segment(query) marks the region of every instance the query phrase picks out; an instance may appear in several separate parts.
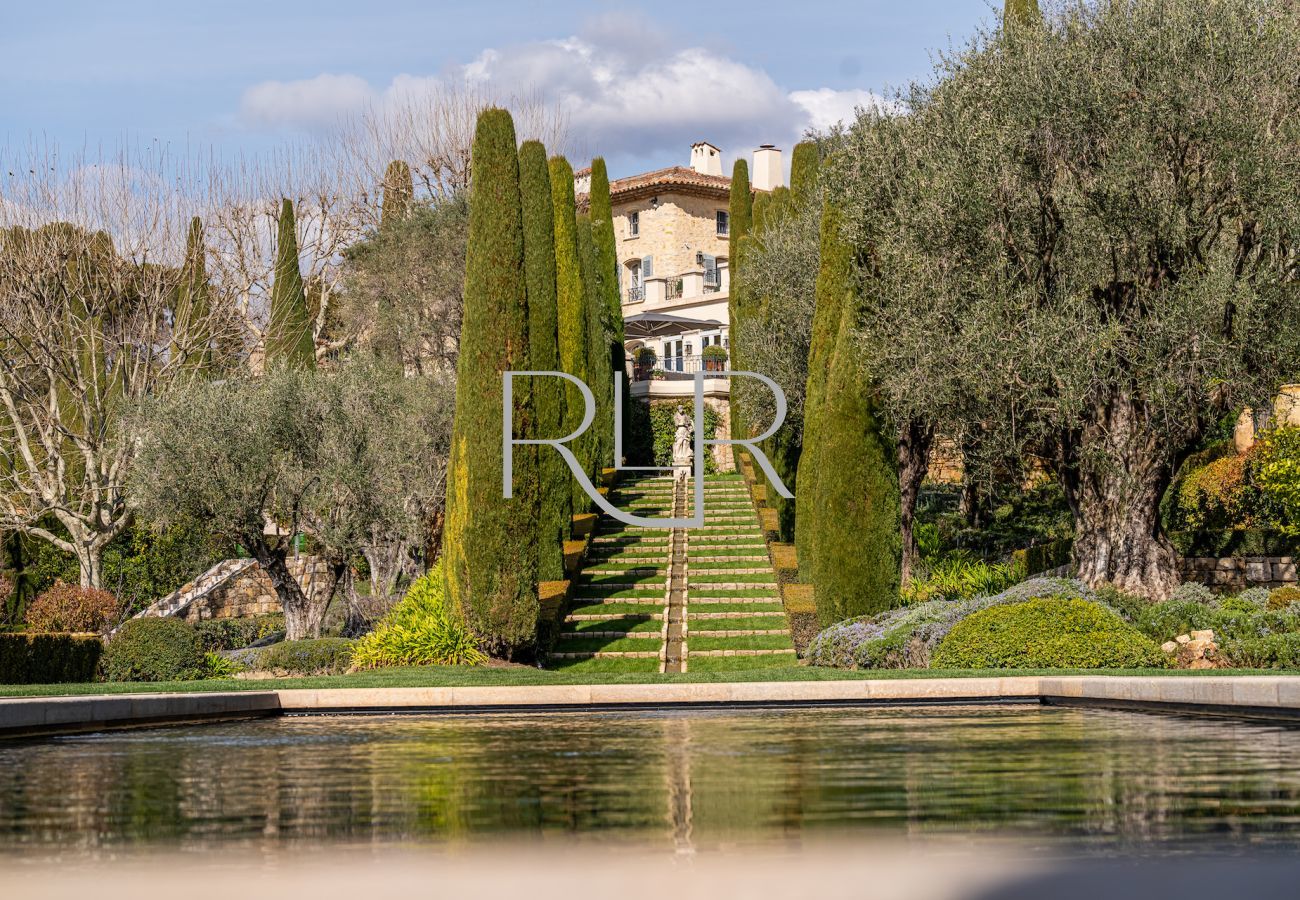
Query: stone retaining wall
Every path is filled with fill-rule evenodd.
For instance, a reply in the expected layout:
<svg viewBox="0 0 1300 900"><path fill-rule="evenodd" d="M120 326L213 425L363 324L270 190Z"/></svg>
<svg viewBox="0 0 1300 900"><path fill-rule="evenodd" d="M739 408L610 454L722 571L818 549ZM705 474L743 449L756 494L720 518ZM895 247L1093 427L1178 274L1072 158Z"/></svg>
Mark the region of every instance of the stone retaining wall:
<svg viewBox="0 0 1300 900"><path fill-rule="evenodd" d="M282 607L269 578L259 565L253 564L234 575L191 604L181 615L185 620L193 622L211 619L236 618L283 612ZM310 599L318 592L332 589L328 563L316 556L300 555L289 557L286 561L290 573L298 582Z"/></svg>
<svg viewBox="0 0 1300 900"><path fill-rule="evenodd" d="M1297 583L1297 563L1295 557L1245 557L1211 558L1185 558L1181 561L1183 581L1199 582L1216 589L1227 591L1238 591L1253 587L1274 588Z"/></svg>

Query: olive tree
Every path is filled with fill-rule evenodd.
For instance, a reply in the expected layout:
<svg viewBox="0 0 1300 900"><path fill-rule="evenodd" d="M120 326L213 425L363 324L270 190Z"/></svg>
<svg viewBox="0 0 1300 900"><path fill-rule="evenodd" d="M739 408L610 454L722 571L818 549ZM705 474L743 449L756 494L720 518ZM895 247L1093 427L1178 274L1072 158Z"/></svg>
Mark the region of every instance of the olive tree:
<svg viewBox="0 0 1300 900"><path fill-rule="evenodd" d="M846 233L859 252L865 305L859 331L864 369L895 419L940 423L941 434L979 427L991 451L1040 461L1061 481L1075 521L1074 557L1081 579L1160 597L1178 583L1176 552L1159 528L1158 505L1175 469L1223 415L1267 395L1300 365L1300 205L1300 97L1294 75L1300 65L1300 8L1281 0L1134 0L1122 4L1097 1L1049 7L1041 27L988 30L940 61L933 81L913 86L902 99L907 115L862 111L831 178L846 205Z"/></svg>

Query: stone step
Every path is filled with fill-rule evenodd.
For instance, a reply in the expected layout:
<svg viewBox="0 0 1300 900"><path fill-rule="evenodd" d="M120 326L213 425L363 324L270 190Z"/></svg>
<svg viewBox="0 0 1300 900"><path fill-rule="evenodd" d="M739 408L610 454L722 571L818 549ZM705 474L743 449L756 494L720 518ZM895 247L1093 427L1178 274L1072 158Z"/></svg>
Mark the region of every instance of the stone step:
<svg viewBox="0 0 1300 900"><path fill-rule="evenodd" d="M719 604L770 603L780 603L780 598L774 593L770 595L759 595L736 597L689 596L688 606Z"/></svg>
<svg viewBox="0 0 1300 900"><path fill-rule="evenodd" d="M610 621L636 618L649 621L654 620L662 621L663 613L647 613L570 613L565 618L565 622L604 621ZM726 614L704 614L708 615L715 615L721 617ZM751 615L749 612L737 615Z"/></svg>
<svg viewBox="0 0 1300 900"><path fill-rule="evenodd" d="M794 648L784 649L748 649L692 651L688 649L689 657L724 657L747 656L787 655L794 656L795 652Z"/></svg>
<svg viewBox="0 0 1300 900"><path fill-rule="evenodd" d="M660 631L633 632L629 631L605 631L583 630L584 631L562 632L558 635L560 639L617 638L642 639L659 640L662 636Z"/></svg>
<svg viewBox="0 0 1300 900"><path fill-rule="evenodd" d="M665 605L663 597L623 597L625 598L580 596L574 598L572 602L576 606L592 605L623 604L643 606L649 608L661 608Z"/></svg>
<svg viewBox="0 0 1300 900"><path fill-rule="evenodd" d="M726 638L764 635L783 635L788 634L788 629L781 628L776 629L730 630L702 630L690 629L688 633L690 637Z"/></svg>
<svg viewBox="0 0 1300 900"><path fill-rule="evenodd" d="M772 574L771 566L756 567L714 568L696 567L692 566L690 572L690 576L717 575L762 574Z"/></svg>
<svg viewBox="0 0 1300 900"><path fill-rule="evenodd" d="M693 612L688 610L688 616L690 620L719 620L741 618L764 618L783 614L778 611L761 611L719 612Z"/></svg>
<svg viewBox="0 0 1300 900"><path fill-rule="evenodd" d="M621 658L628 659L659 658L660 651L589 651L585 652L553 652L548 655L550 659L614 659Z"/></svg>

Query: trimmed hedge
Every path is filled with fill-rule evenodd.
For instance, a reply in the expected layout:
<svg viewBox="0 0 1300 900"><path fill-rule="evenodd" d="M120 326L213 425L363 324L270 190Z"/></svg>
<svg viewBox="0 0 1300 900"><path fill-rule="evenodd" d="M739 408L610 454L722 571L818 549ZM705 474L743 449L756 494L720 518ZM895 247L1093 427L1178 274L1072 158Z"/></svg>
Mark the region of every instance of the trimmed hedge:
<svg viewBox="0 0 1300 900"><path fill-rule="evenodd" d="M104 653L103 666L105 678L110 681L160 681L193 680L205 677L207 670L205 655L195 628L180 619L151 617L128 620L109 643Z"/></svg>
<svg viewBox="0 0 1300 900"><path fill-rule="evenodd" d="M257 658L257 668L268 671L300 675L339 674L347 671L351 664L355 641L344 638L318 638L282 642L267 648Z"/></svg>
<svg viewBox="0 0 1300 900"><path fill-rule="evenodd" d="M247 618L217 619L202 621L195 626L202 648L206 651L216 651L242 649L257 641L285 631L285 620L282 612Z"/></svg>
<svg viewBox="0 0 1300 900"><path fill-rule="evenodd" d="M103 643L97 635L79 634L48 634L0 633L0 684L41 684L89 682L94 680L103 649Z"/></svg>
<svg viewBox="0 0 1300 900"><path fill-rule="evenodd" d="M932 665L938 668L1104 668L1167 667L1167 659L1155 642L1098 603L1075 599L1042 598L996 607L975 613L953 627L934 653Z"/></svg>

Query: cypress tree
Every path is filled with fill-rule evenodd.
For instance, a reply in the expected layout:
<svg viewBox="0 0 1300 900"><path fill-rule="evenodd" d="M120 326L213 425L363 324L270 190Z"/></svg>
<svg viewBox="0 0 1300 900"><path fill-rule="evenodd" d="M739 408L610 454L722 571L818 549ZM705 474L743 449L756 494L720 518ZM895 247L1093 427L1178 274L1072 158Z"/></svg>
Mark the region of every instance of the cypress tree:
<svg viewBox="0 0 1300 900"><path fill-rule="evenodd" d="M588 311L579 255L572 167L563 157L554 157L549 161L555 233L556 281L560 369L588 384ZM570 434L582 424L584 403L580 389L566 381L564 433ZM592 471L591 429L569 445L586 471ZM583 488L571 479L571 487L574 513L584 513L590 508L591 502Z"/></svg>
<svg viewBox="0 0 1300 900"><path fill-rule="evenodd" d="M730 188L729 207L730 283L728 305L728 317L730 333L730 367L734 370L744 370L745 364L740 326L743 319L743 253L752 225L752 196L747 165L744 159L737 159L734 165ZM750 434L736 400L746 387L742 379L732 382L729 409L731 434L735 437L744 437ZM732 452L739 463L739 449Z"/></svg>
<svg viewBox="0 0 1300 900"><path fill-rule="evenodd" d="M580 268L587 301L588 371L589 385L596 400L596 414L590 431L592 475L598 485L602 467L612 464L613 400L611 358L609 334L604 324L607 310L605 299L602 295L591 218L586 212L576 216Z"/></svg>
<svg viewBox="0 0 1300 900"><path fill-rule="evenodd" d="M1042 15L1039 7L1038 0L1004 0L1004 12L1003 17L1004 25L1026 25L1041 21Z"/></svg>
<svg viewBox="0 0 1300 900"><path fill-rule="evenodd" d="M777 215L785 215L803 208L805 204L817 202L816 194L819 165L819 150L814 142L801 142L795 146L792 155L791 186L788 191L780 189L774 193L772 204L778 210ZM799 430L784 426L768 442L769 457L778 476L786 487L797 494L797 483L801 462L803 443ZM797 507L796 500L782 496L770 485L767 500L776 513L780 539L787 542L795 540ZM792 298L764 298L765 305L762 312L769 334L771 317L784 315L784 309L772 307ZM773 213L770 208L767 219L769 225L773 220Z"/></svg>
<svg viewBox="0 0 1300 900"><path fill-rule="evenodd" d="M479 115L471 157L470 213L463 316L446 506L444 553L449 599L494 656L515 657L528 650L535 641L539 613L537 535L539 507L536 446L514 447L513 498L503 499L502 415L503 407L502 374L508 370L524 370L530 367L524 237L515 131L508 111L492 107ZM517 435L536 432L530 380L518 379L514 386L513 428Z"/></svg>
<svg viewBox="0 0 1300 900"><path fill-rule="evenodd" d="M802 576L805 581L812 580L816 560L819 530L817 520L820 514L818 482L824 469L820 462L821 438L825 417L825 399L828 374L846 299L851 289L851 250L840 234L840 211L837 204L828 201L824 203L820 232L819 268L815 291L815 305L808 361L808 378L805 392L801 463L797 478L796 497L796 547Z"/></svg>
<svg viewBox="0 0 1300 900"><path fill-rule="evenodd" d="M206 252L202 220L196 216L191 221L188 233L185 259L173 309L174 317L172 351L173 356L185 355L182 364L186 371L203 374L211 364L211 333L208 318L211 312L210 286L206 274Z"/></svg>
<svg viewBox="0 0 1300 900"><path fill-rule="evenodd" d="M393 160L388 166L385 173L382 187L381 228L406 218L410 211L413 202L414 190L410 166L403 160Z"/></svg>
<svg viewBox="0 0 1300 900"><path fill-rule="evenodd" d="M881 612L897 604L902 550L896 440L881 419L870 385L864 382L853 337L859 311L857 297L848 293L844 304L825 385L816 466L824 475L816 480L815 492L817 537L812 563L815 602L823 626L851 617Z"/></svg>
<svg viewBox="0 0 1300 900"><path fill-rule="evenodd" d="M609 181L605 161L600 156L593 160L589 198L597 271L604 297L606 330L609 336L610 374L617 374L622 384L623 447L630 446L629 429L633 414L630 387L627 380L625 342L621 295L619 286L618 267ZM613 463L617 465L622 461L615 459Z"/></svg>
<svg viewBox="0 0 1300 900"><path fill-rule="evenodd" d="M293 203L287 198L282 200L282 209L279 223L274 280L271 293L269 326L265 336L265 355L267 367L282 366L303 370L315 368L315 351L311 317L309 312L300 269Z"/></svg>
<svg viewBox="0 0 1300 900"><path fill-rule="evenodd" d="M537 371L555 371L560 369L558 338L554 220L549 170L544 148L540 142L529 140L519 150L520 187L524 238L530 368ZM563 543L570 535L572 511L571 477L563 460L557 452L548 448L538 448L540 506L538 529L538 576L540 581L555 581L564 579ZM533 382L536 429L531 438L555 438L564 435L564 383L558 378L537 378Z"/></svg>

